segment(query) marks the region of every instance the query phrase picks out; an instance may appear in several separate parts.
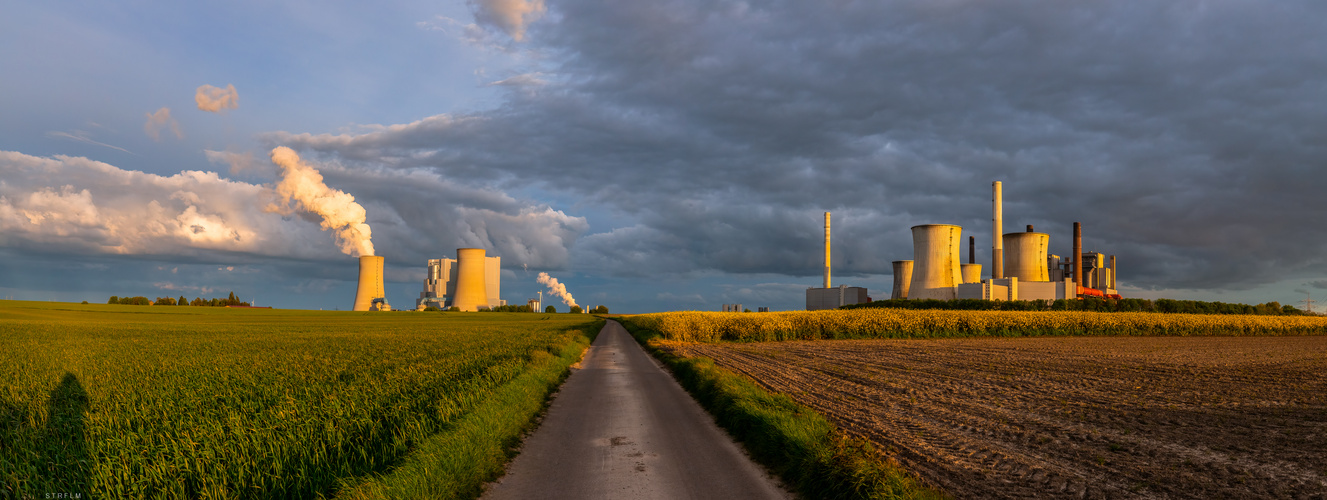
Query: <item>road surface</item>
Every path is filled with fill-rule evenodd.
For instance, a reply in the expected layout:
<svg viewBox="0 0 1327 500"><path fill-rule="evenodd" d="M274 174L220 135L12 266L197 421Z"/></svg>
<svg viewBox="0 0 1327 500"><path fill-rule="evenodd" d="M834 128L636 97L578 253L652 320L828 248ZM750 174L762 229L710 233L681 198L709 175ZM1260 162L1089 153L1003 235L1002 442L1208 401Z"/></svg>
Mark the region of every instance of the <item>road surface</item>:
<svg viewBox="0 0 1327 500"><path fill-rule="evenodd" d="M713 420L629 335L621 325L610 320L587 352L580 369L574 372L556 395L540 427L526 441L504 477L489 486L483 499L737 499L792 498L765 470L753 463Z"/></svg>

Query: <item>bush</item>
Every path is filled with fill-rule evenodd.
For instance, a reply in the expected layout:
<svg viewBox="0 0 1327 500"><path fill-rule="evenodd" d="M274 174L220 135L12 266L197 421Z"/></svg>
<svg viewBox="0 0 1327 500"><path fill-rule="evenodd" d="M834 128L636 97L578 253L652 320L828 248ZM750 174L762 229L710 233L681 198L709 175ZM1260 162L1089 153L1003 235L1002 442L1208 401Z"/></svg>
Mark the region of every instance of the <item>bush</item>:
<svg viewBox="0 0 1327 500"><path fill-rule="evenodd" d="M556 309L554 306L550 305L546 307L544 312L547 313L556 313Z"/></svg>
<svg viewBox="0 0 1327 500"><path fill-rule="evenodd" d="M580 314L584 311L578 306L571 306L569 310L570 315L571 314Z"/></svg>

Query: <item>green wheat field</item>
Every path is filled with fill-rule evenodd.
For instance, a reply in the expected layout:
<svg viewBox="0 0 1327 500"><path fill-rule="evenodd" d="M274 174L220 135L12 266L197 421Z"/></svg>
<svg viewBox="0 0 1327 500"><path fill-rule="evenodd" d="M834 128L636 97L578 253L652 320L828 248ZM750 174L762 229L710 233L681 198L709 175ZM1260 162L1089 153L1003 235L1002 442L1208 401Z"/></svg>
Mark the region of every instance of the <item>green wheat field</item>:
<svg viewBox="0 0 1327 500"><path fill-rule="evenodd" d="M499 472L517 440L603 322L585 315L512 313L371 313L106 305L0 301L0 498L104 498L175 497L179 498L468 497Z"/></svg>

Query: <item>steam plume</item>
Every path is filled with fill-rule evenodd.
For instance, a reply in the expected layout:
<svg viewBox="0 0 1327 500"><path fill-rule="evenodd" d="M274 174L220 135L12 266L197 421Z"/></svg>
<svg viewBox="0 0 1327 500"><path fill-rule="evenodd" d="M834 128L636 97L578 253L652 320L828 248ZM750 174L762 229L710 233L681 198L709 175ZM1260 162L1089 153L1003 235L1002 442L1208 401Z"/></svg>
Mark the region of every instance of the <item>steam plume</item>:
<svg viewBox="0 0 1327 500"><path fill-rule="evenodd" d="M211 112L218 113L226 109L234 109L238 107L238 94L233 84L228 85L225 89L206 84L197 88L195 98L198 109Z"/></svg>
<svg viewBox="0 0 1327 500"><path fill-rule="evenodd" d="M356 257L374 255L374 248L371 239L371 229L366 223L366 210L355 201L353 196L342 191L330 188L324 184L322 175L312 166L301 161L296 152L285 146L273 149L270 154L272 161L283 169L275 189L278 195L289 205L293 201L296 208L322 216L321 228L334 230L342 252Z"/></svg>
<svg viewBox="0 0 1327 500"><path fill-rule="evenodd" d="M570 308L578 305L570 293L568 293L565 285L561 283L555 278L553 278L546 273L542 272L538 276L538 283L546 285L552 295L558 296Z"/></svg>

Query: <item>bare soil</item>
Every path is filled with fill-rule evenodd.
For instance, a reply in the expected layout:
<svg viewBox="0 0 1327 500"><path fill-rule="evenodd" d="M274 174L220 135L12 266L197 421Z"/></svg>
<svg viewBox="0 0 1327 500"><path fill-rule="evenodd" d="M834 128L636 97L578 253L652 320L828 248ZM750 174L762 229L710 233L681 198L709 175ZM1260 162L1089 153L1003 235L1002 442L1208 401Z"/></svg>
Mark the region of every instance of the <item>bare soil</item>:
<svg viewBox="0 0 1327 500"><path fill-rule="evenodd" d="M847 433L864 438L926 480L960 498L1105 498L1128 497L1183 498L1327 498L1327 337L1046 337L1042 338L833 341L704 344L666 343L662 347L679 355L710 357L721 366L745 374L771 391L787 394L831 419Z"/></svg>

